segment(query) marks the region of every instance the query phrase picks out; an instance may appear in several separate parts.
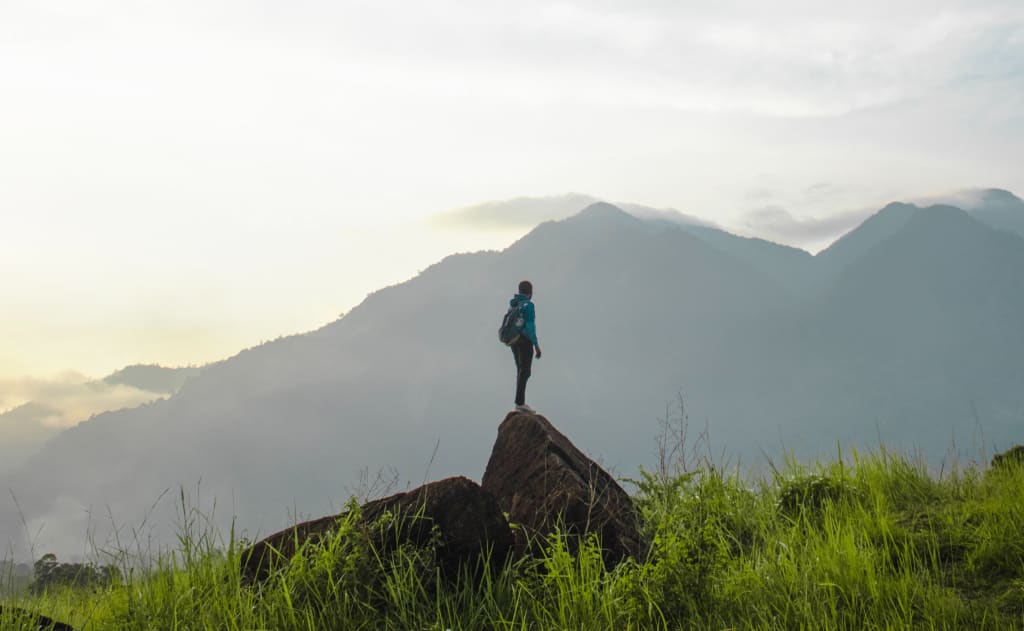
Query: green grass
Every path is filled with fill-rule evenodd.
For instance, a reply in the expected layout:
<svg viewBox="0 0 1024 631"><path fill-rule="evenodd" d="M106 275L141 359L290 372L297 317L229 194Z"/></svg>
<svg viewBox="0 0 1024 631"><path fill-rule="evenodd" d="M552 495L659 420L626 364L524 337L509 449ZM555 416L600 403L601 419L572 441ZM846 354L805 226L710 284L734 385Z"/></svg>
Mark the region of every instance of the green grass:
<svg viewBox="0 0 1024 631"><path fill-rule="evenodd" d="M430 553L402 546L384 556L373 549L351 515L323 545L308 546L258 588L246 586L238 575L240 543L211 532L201 519L185 519L177 549L127 573L122 584L97 590L59 590L33 596L10 597L3 602L42 613L86 631L312 629L478 630L637 629L1024 629L1024 466L985 471L969 467L933 477L921 461L883 453L809 467L791 463L765 479L750 480L712 466L673 476L644 475L633 483L649 550L645 559L605 569L597 540L591 540L574 555L560 537L550 537L544 558L512 562L497 572L468 568L459 581L444 581ZM0 617L0 630L20 628Z"/></svg>

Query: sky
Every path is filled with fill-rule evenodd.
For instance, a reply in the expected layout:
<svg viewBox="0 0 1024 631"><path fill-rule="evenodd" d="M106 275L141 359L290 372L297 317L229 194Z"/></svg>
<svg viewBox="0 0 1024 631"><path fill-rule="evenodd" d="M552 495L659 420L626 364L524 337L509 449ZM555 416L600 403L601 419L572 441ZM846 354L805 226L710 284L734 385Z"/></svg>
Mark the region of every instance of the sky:
<svg viewBox="0 0 1024 631"><path fill-rule="evenodd" d="M815 251L885 203L985 186L1024 192L1024 4L1017 0L721 1L463 2L199 0L0 0L0 413L52 386L82 383L134 363L202 365L276 337L311 330L334 320L376 289L408 279L450 252L503 248L528 230L528 222L482 223L456 211L498 200L579 196L678 210L743 234L757 235Z"/></svg>

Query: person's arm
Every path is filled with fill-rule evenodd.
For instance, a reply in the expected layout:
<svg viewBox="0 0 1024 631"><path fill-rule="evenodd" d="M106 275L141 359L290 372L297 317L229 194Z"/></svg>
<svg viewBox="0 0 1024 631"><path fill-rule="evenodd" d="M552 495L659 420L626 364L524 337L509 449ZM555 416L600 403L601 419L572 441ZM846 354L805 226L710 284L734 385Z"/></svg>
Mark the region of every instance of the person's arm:
<svg viewBox="0 0 1024 631"><path fill-rule="evenodd" d="M535 356L539 359L542 355L542 353L536 333L535 314L535 306L532 302L528 302L524 308L524 334L534 347Z"/></svg>

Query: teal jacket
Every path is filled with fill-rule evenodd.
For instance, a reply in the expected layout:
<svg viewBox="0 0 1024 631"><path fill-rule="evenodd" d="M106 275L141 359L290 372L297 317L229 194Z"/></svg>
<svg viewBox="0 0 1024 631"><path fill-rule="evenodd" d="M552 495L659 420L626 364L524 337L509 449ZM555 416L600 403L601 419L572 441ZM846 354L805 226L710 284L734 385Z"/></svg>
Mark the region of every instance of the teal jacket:
<svg viewBox="0 0 1024 631"><path fill-rule="evenodd" d="M510 301L510 307L514 307L520 303L525 302L522 308L525 322L523 332L527 339L535 346L539 346L536 332L535 317L535 307L528 297L522 294L516 293Z"/></svg>

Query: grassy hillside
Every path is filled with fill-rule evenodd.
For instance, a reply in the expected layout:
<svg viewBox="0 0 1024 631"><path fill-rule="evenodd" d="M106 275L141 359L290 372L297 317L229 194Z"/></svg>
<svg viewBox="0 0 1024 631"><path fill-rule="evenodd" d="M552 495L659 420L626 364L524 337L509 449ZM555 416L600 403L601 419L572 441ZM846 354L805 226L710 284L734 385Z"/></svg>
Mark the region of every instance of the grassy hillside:
<svg viewBox="0 0 1024 631"><path fill-rule="evenodd" d="M126 574L123 584L99 589L59 590L5 601L65 621L82 630L207 629L508 629L1003 629L1024 627L1024 468L1018 464L986 470L968 467L931 475L924 464L903 456L880 453L809 467L791 464L767 479L751 481L710 466L672 476L647 475L633 482L650 547L646 560L605 570L596 541L574 556L555 538L544 559L517 563L452 585L440 582L429 554L404 548L384 558L375 553L349 519L325 547L309 548L259 589L243 586L238 571L239 543L210 532L201 516L184 509L178 549ZM14 623L0 618L0 629L17 629Z"/></svg>

